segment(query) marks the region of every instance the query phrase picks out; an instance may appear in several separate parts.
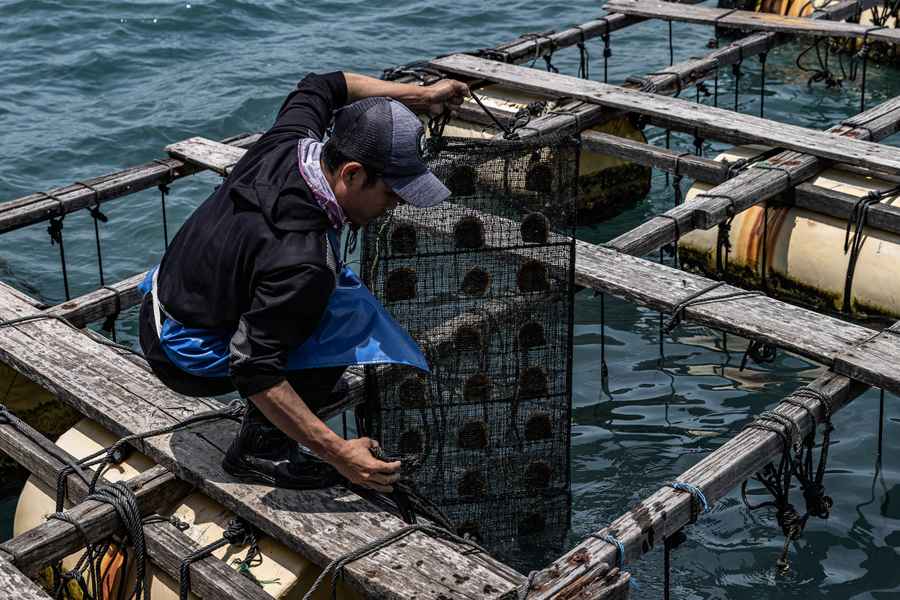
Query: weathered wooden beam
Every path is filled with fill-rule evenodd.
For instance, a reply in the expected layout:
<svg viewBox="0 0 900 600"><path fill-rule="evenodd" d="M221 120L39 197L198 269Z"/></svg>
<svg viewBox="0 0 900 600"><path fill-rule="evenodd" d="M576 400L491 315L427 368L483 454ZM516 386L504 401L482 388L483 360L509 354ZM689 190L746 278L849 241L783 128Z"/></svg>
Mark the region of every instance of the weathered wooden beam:
<svg viewBox="0 0 900 600"><path fill-rule="evenodd" d="M68 463L74 462L75 458L13 415L10 424L0 426L0 449L25 467L46 486L55 488L57 473ZM203 598L221 598L263 600L270 598L263 590L219 559L209 557L191 564L191 586L193 592ZM181 560L199 548L195 542L168 522L144 525L144 533L149 559L177 581ZM67 487L70 499L74 502L81 502L87 493L87 486L76 476L69 476Z"/></svg>
<svg viewBox="0 0 900 600"><path fill-rule="evenodd" d="M258 528L322 566L349 551L354 550L403 526L402 521L342 488L307 491L295 491L247 485L228 476L221 468L221 459L235 433L236 424L218 421L175 434L150 438L139 445L142 452ZM169 390L147 372L125 360L112 349L55 320L42 320L0 329L0 359L114 433L121 436L169 425L190 415L218 406L206 399L181 396ZM367 594L393 599L444 595L450 597L485 598L484 589L497 590L486 597L496 597L525 580L522 575L488 556L465 554L455 544L416 534L399 543L351 564L344 570L349 584ZM35 309L0 288L0 320L37 313Z"/></svg>
<svg viewBox="0 0 900 600"><path fill-rule="evenodd" d="M727 137L735 141L773 145L825 158L876 169L900 171L900 149L783 123L712 107L677 98L671 98L555 73L546 72L465 55L453 55L433 60L430 65L447 72L494 81L522 91L560 97L570 97L612 108L642 114L653 115L684 127L705 129L716 133L717 137Z"/></svg>
<svg viewBox="0 0 900 600"><path fill-rule="evenodd" d="M665 539L692 521L692 494L663 487L602 529L580 543L535 576L529 600L548 600L559 597L560 591L576 584L587 585L594 580L606 564L614 564L617 559L617 547L601 539L610 534L623 543L625 561L633 561L655 548L662 546ZM783 449L781 437L774 432L747 428L739 433L673 481L688 482L700 488L710 505L726 495L729 491L779 456ZM833 373L826 373L807 386L829 398L832 412L840 410L865 390L865 386ZM811 431L814 425L804 409L782 402L773 410L791 420L799 430L801 439ZM801 398L815 416L817 422L824 422L826 414L825 409L817 399ZM591 595L566 596L572 600L587 600Z"/></svg>
<svg viewBox="0 0 900 600"><path fill-rule="evenodd" d="M716 49L704 56L683 61L642 77L630 77L622 86L627 88L640 89L658 94L669 94L678 93L714 75L721 67L736 64L751 56L761 54L788 41L790 37L773 33L757 33L734 41L721 48ZM622 116L628 111L619 111L578 101L562 104L556 114L550 113L532 121L522 132L522 136L562 130L573 125L573 115L577 115L580 127L585 128ZM860 7L864 10L879 4L881 0L863 0L858 3L851 0L845 0L815 11L811 18L839 20L854 14ZM686 130L682 125L654 116L649 116L648 121L653 125L676 130ZM689 128L688 133L695 133L708 138L710 131ZM616 18L619 14L612 14L609 18Z"/></svg>
<svg viewBox="0 0 900 600"><path fill-rule="evenodd" d="M879 332L847 352L841 354L835 359L833 370L855 380L863 381L869 384L894 393L900 393L900 384L894 376L884 374L892 372L897 373L900 366L900 321L891 326Z"/></svg>
<svg viewBox="0 0 900 600"><path fill-rule="evenodd" d="M0 587L7 598L19 600L50 600L50 596L11 564L7 558L0 551Z"/></svg>
<svg viewBox="0 0 900 600"><path fill-rule="evenodd" d="M609 246L627 254L644 255L695 229L708 229L753 205L773 197L818 174L828 164L814 156L788 151L782 152L762 163L752 166L725 182L697 196L690 202L667 211L664 216L655 217L610 241ZM900 96L885 102L829 129L829 135L878 141L896 132L900 126Z"/></svg>
<svg viewBox="0 0 900 600"><path fill-rule="evenodd" d="M794 206L847 221L850 218L855 207L862 198L853 195L804 182L796 187L793 200ZM867 210L866 221L866 226L871 228L893 233L900 234L900 207L882 203L870 205Z"/></svg>
<svg viewBox="0 0 900 600"><path fill-rule="evenodd" d="M106 175L85 180L83 184L77 183L48 191L54 198L44 193L33 193L15 200L0 203L0 234L9 231L88 207L156 186L193 174L202 170L177 159L165 158ZM227 138L222 142L241 148L248 148L259 138L259 134L246 134Z"/></svg>
<svg viewBox="0 0 900 600"><path fill-rule="evenodd" d="M30 576L36 576L42 567L55 562L84 547L84 538L78 528L67 522L55 519L49 519L43 523L1 544L4 551L11 555L16 566ZM156 466L138 475L125 484L134 491L142 516L164 510L188 495L192 487L178 480L163 467ZM118 513L112 505L92 500L85 500L66 510L68 516L80 524L81 529L92 544L123 530L123 525Z"/></svg>
<svg viewBox="0 0 900 600"><path fill-rule="evenodd" d="M696 6L688 8L674 3L656 0L610 0L604 7L607 11L639 17L708 25L745 31L763 31L806 36L840 38L867 38L872 41L880 41L894 44L900 41L900 30L841 21L785 16L769 13Z"/></svg>
<svg viewBox="0 0 900 600"><path fill-rule="evenodd" d="M97 321L115 313L139 304L142 297L137 287L146 276L146 272L128 278L104 288L99 289L46 309L46 314L65 318L78 327L83 327L89 323Z"/></svg>

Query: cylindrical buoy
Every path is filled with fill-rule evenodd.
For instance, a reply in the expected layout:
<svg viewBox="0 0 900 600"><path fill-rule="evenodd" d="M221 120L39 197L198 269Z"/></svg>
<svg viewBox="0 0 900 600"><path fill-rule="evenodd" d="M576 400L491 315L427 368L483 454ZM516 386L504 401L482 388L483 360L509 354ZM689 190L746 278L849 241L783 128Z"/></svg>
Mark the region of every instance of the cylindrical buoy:
<svg viewBox="0 0 900 600"><path fill-rule="evenodd" d="M728 235L730 246L726 260L718 261L719 265L727 263L726 276L746 287L765 288L774 296L837 311L843 310L850 254L844 250L847 222L801 208L781 205L772 202L767 211L765 203L752 207L734 216ZM862 231L862 243L850 286L849 305L851 314L857 317L874 316L900 318L900 279L896 275L896 266L900 260L900 235L866 227ZM685 235L680 239L679 250L682 266L717 277L717 252L725 252L718 242L718 228L698 230ZM872 191L883 191L896 187L895 183L836 168L827 168L809 183L862 198ZM753 157L769 149L759 146L740 146L721 154L716 159L734 161ZM697 183L685 194L688 202L712 186ZM900 197L883 198L882 204L900 205Z"/></svg>
<svg viewBox="0 0 900 600"><path fill-rule="evenodd" d="M261 559L249 567L247 575L259 584L266 593L280 600L300 600L321 572L320 568L269 536L260 535L258 539ZM200 546L220 540L234 514L202 493L192 493L171 510L161 513L166 517L174 516L190 526L183 532ZM55 509L55 492L32 476L27 482L18 500L14 522L14 535L18 535L42 523ZM91 420L83 419L59 438L56 444L76 458L87 456L114 443L118 438ZM102 600L114 600L121 587L127 592L133 586L135 573L133 562L123 563L120 555L108 555L103 559L108 575L103 576L104 586L98 598ZM177 600L179 596L179 583L148 562L147 567L147 579L150 600ZM141 453L132 452L122 464L111 466L105 473L106 479L112 482L128 479L154 466L154 462ZM237 562L246 557L249 548L226 546L212 553L236 569ZM339 581L337 598L353 600L361 597ZM315 594L316 600L330 599L330 582ZM63 568L72 568L82 552L78 552L63 560ZM73 587L73 598L80 598L80 591Z"/></svg>
<svg viewBox="0 0 900 600"><path fill-rule="evenodd" d="M650 191L652 169L614 156L595 153L582 149L579 167L577 215L579 224L591 224L607 220L646 197ZM490 85L479 89L475 92L489 110L493 108L508 111L520 111L541 100L541 97L495 85ZM444 130L444 135L477 139L488 139L497 134L495 130L477 124L451 118ZM589 129L646 143L646 136L627 118L619 118ZM475 190L475 181L482 176L470 167L467 172L455 173L447 185L455 193L464 193L466 189ZM539 164L536 171L527 173L521 185L530 192L553 191L541 187L550 184L552 177L540 172L539 168L546 165ZM481 110L470 97L466 102L476 109ZM545 110L544 114L553 110L552 102ZM497 180L498 187L504 184Z"/></svg>

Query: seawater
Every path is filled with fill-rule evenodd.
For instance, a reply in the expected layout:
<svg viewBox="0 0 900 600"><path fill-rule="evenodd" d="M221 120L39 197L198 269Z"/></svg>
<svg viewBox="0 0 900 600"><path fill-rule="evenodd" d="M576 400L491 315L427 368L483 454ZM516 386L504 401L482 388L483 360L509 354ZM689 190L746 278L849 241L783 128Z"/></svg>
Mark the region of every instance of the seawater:
<svg viewBox="0 0 900 600"><path fill-rule="evenodd" d="M524 32L559 28L604 14L592 1L487 3L474 0L251 2L233 0L102 2L79 0L0 0L0 201L159 158L165 145L194 135L216 138L267 128L285 95L307 71L349 70L376 76L383 68L452 51L495 45ZM660 360L658 313L613 299L606 299L608 383L600 383L600 300L582 292L576 299L575 378L572 451L573 518L570 546L677 476L739 431L751 418L823 371L808 361L780 353L774 364L737 370L746 342L729 335L726 354L719 332L686 323L665 340ZM737 493L729 494L687 531L689 540L673 554L674 598L893 598L900 592L900 500L896 398L887 396L882 466L875 468L878 393L869 391L836 417L826 485L835 503L829 520L811 520L801 541L791 547L791 572L777 575L774 565L783 541L770 512L747 512ZM766 117L822 130L859 110L859 88L850 82L835 91L808 85L793 60L805 46L795 42L770 53L767 70ZM163 252L158 192L152 189L103 205L109 220L102 233L107 281L117 281L149 267ZM44 224L0 236L0 279L52 304L64 299L56 248L50 246ZM667 25L650 21L613 34L609 81L620 84L628 75L655 72L668 65ZM98 287L92 225L85 211L65 218L65 239L73 297ZM610 222L579 230L579 238L598 243L609 239L672 205L672 192L660 173L647 200ZM202 174L175 183L168 205L170 236L217 182L217 176ZM675 23L675 61L705 54L712 28ZM660 598L662 554L657 550L631 566L640 584L634 598ZM759 61L747 58L740 81L740 111L757 115L761 82ZM900 93L897 69L869 66L868 106ZM15 498L0 498L0 540L9 535ZM578 52L569 48L553 58L563 73L576 74ZM725 69L720 80L721 104L731 106L734 81ZM602 77L601 42L590 41L592 77ZM125 341L136 339L134 310L119 322ZM673 145L690 150L690 139L673 135ZM650 140L661 144L663 132L647 129ZM726 146L707 144L707 155Z"/></svg>

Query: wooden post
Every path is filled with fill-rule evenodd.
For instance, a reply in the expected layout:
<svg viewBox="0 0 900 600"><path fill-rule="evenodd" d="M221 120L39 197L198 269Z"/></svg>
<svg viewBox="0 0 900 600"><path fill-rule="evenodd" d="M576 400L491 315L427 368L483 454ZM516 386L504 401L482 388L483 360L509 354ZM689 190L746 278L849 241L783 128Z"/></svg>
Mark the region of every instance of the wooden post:
<svg viewBox="0 0 900 600"><path fill-rule="evenodd" d="M50 600L50 596L13 566L5 556L0 551L0 586L7 598L19 600Z"/></svg>

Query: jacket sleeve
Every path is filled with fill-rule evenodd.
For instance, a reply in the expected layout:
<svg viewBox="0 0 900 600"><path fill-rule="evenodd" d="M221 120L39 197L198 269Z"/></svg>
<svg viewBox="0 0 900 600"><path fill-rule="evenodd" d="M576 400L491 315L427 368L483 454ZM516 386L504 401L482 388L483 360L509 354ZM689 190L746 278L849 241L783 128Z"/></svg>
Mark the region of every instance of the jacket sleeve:
<svg viewBox="0 0 900 600"><path fill-rule="evenodd" d="M334 72L320 75L312 73L308 74L287 97L281 107L274 125L271 131L280 133L293 132L305 137L313 137L321 141L331 120L333 112L346 105L348 92L345 78L342 72Z"/></svg>
<svg viewBox="0 0 900 600"><path fill-rule="evenodd" d="M273 387L285 379L287 356L290 350L302 344L316 329L324 313L335 284L333 273L325 266L302 264L297 266L263 274L256 281L250 308L241 317L230 343L230 374L235 387L245 398Z"/></svg>

